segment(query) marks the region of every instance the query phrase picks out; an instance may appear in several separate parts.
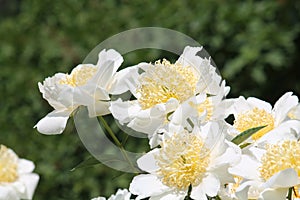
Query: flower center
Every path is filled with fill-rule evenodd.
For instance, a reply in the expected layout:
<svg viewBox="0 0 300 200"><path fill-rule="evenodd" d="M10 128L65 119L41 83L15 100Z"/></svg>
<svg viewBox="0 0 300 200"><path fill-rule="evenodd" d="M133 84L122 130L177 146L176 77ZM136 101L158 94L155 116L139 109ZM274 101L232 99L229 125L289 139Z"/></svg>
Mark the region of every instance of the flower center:
<svg viewBox="0 0 300 200"><path fill-rule="evenodd" d="M147 109L152 107L157 104L167 102L170 98L174 98L181 102L185 101L190 97L194 95L196 91L196 85L199 78L196 72L192 67L188 66L184 67L180 64L172 64L168 61L164 59L162 62L158 61L153 65L150 65L140 77L140 82L141 84L137 90L137 93L141 96L137 99L143 109Z"/></svg>
<svg viewBox="0 0 300 200"><path fill-rule="evenodd" d="M85 85L88 81L89 80L94 76L97 71L97 67L95 66L87 65L83 65L80 67L78 67L73 70L72 71L70 75L66 75L65 79L60 80L59 84L65 84L69 85L73 87Z"/></svg>
<svg viewBox="0 0 300 200"><path fill-rule="evenodd" d="M18 158L13 152L3 145L1 145L0 148L0 185L1 183L10 182L15 182L18 177L17 168L17 164Z"/></svg>
<svg viewBox="0 0 300 200"><path fill-rule="evenodd" d="M234 122L234 126L238 131L242 132L248 130L248 129L257 127L262 126L267 126L265 127L254 134L253 133L252 138L253 140L257 140L274 128L274 117L263 109L254 108L254 109L238 114L237 118Z"/></svg>
<svg viewBox="0 0 300 200"><path fill-rule="evenodd" d="M270 177L277 173L281 171L289 168L293 168L298 174L299 178L300 176L300 141L291 141L287 140L279 144L269 145L267 147L267 151L263 156L261 160L262 161L262 165L259 169L261 176L264 180L268 180Z"/></svg>
<svg viewBox="0 0 300 200"><path fill-rule="evenodd" d="M204 147L204 143L200 138L195 135L186 132L181 134L174 134L171 138L164 141L160 150L160 154L156 157L157 163L160 168L157 172L163 183L168 186L180 190L187 190L190 185L196 186L200 184L204 176L209 163L210 156L208 148Z"/></svg>

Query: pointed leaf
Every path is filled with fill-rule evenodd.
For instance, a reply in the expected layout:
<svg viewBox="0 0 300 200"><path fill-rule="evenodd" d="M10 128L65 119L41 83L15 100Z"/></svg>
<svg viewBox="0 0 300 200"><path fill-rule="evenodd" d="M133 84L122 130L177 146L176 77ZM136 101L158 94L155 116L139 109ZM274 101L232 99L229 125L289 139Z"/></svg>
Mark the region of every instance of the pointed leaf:
<svg viewBox="0 0 300 200"><path fill-rule="evenodd" d="M81 162L72 169L70 170L73 171L80 168L89 167L99 164L102 164L98 161L100 160L98 160L92 156L89 157L85 160Z"/></svg>
<svg viewBox="0 0 300 200"><path fill-rule="evenodd" d="M231 142L232 142L237 145L241 144L243 142L250 137L255 133L262 129L263 128L267 126L258 126L260 127L251 128L241 133L232 139Z"/></svg>
<svg viewBox="0 0 300 200"><path fill-rule="evenodd" d="M141 172L137 165L134 162L134 166L131 166L124 158L124 160L116 158L115 155L111 154L101 154L103 155L98 155L99 160L96 158L92 156L89 157L85 160L80 163L72 169L70 170L73 171L77 169L87 167L91 167L95 165L102 164L117 170L123 171L129 168L133 168L133 170L137 172Z"/></svg>

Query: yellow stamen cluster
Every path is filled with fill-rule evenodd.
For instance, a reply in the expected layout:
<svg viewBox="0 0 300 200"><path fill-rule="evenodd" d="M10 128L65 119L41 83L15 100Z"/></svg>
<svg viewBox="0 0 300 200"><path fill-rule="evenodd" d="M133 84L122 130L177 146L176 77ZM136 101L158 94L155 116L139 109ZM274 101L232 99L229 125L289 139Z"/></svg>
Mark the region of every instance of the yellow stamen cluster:
<svg viewBox="0 0 300 200"><path fill-rule="evenodd" d="M204 146L202 139L193 134L187 133L181 134L175 134L170 138L165 140L162 145L160 150L160 154L156 157L157 163L160 168L157 173L160 178L164 184L172 188L180 190L187 190L190 185L195 186L200 184L204 176L208 166L209 165L210 155L209 149Z"/></svg>
<svg viewBox="0 0 300 200"><path fill-rule="evenodd" d="M13 152L3 145L0 145L0 185L1 183L14 182L18 178L17 165L18 159L16 155Z"/></svg>
<svg viewBox="0 0 300 200"><path fill-rule="evenodd" d="M72 71L70 75L65 75L67 76L58 83L62 84L66 84L71 86L74 87L85 85L88 81L89 80L94 76L97 71L97 67L96 66L84 65L79 68L76 68Z"/></svg>
<svg viewBox="0 0 300 200"><path fill-rule="evenodd" d="M238 114L238 115L234 122L234 126L238 131L242 132L248 130L248 129L257 127L262 126L267 126L265 127L254 134L253 133L252 138L253 140L257 140L260 138L268 132L274 129L274 118L272 114L267 112L263 109L260 109L255 107L254 109Z"/></svg>
<svg viewBox="0 0 300 200"><path fill-rule="evenodd" d="M174 98L181 102L185 101L191 96L195 95L196 89L196 85L199 78L197 74L193 68L189 66L183 66L177 63L173 64L166 60L161 61L163 62L157 61L154 65L150 64L144 73L142 73L139 80L141 84L137 90L137 93L141 96L137 99L143 109L147 109L152 107L157 104L167 102L170 98Z"/></svg>
<svg viewBox="0 0 300 200"><path fill-rule="evenodd" d="M270 177L277 173L281 171L289 168L293 168L298 174L299 178L300 176L300 142L298 141L292 141L288 140L278 144L270 145L267 146L267 151L263 156L261 160L262 164L260 168L259 169L261 176L264 180L268 180Z"/></svg>

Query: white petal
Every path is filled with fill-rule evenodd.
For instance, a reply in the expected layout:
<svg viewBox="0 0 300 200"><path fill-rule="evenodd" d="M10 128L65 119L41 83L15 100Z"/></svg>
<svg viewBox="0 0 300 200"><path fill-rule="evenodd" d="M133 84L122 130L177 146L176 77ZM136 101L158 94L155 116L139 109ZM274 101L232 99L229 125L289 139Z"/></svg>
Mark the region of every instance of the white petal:
<svg viewBox="0 0 300 200"><path fill-rule="evenodd" d="M216 196L220 188L220 183L218 179L215 175L211 174L208 174L208 176L206 176L198 186L194 187L192 187L191 196L193 199L206 200L206 195L212 197Z"/></svg>
<svg viewBox="0 0 300 200"><path fill-rule="evenodd" d="M123 57L116 51L112 49L107 50L107 52L105 49L101 51L98 56L98 64L97 62L98 70L95 75L92 79L91 82L96 82L98 86L100 86L104 88L109 88L107 87L111 84L112 78L112 77L120 66L123 61Z"/></svg>
<svg viewBox="0 0 300 200"><path fill-rule="evenodd" d="M74 88L73 95L74 106L75 105L84 105L86 106L92 103L97 100L110 100L110 98L107 91L103 88L97 86L96 83L88 83L88 84Z"/></svg>
<svg viewBox="0 0 300 200"><path fill-rule="evenodd" d="M247 182L243 182L236 190L236 193L235 193L238 199L241 200L248 200L248 198L253 199L257 199L259 194L260 193L254 195L257 195L255 196L253 195L255 194L248 194L250 193L249 188L253 186L256 187L261 185L261 183L257 181L245 181Z"/></svg>
<svg viewBox="0 0 300 200"><path fill-rule="evenodd" d="M32 173L30 174L26 174L19 177L19 181L23 183L25 186L25 192L21 194L21 198L24 199L32 199L37 185L39 180L39 176L36 174Z"/></svg>
<svg viewBox="0 0 300 200"><path fill-rule="evenodd" d="M113 61L114 63L114 67L113 65L114 70L113 70L114 72L117 71L118 67L122 64L123 60L123 58L120 53L113 49L106 50L104 49L99 53L98 58L97 66L99 66L101 68L104 63L108 61Z"/></svg>
<svg viewBox="0 0 300 200"><path fill-rule="evenodd" d="M165 114L159 109L160 108L156 106L145 110L141 110L136 113L131 113L137 115L133 117L133 118L128 124L127 126L135 130L136 131L148 134L153 135L157 129L161 127L161 126L164 122L165 118Z"/></svg>
<svg viewBox="0 0 300 200"><path fill-rule="evenodd" d="M300 104L296 104L298 105L293 108L292 109L288 114L289 118L294 119L300 120Z"/></svg>
<svg viewBox="0 0 300 200"><path fill-rule="evenodd" d="M229 164L226 165L218 166L218 168L214 168L214 166L210 166L210 167L209 171L214 173L218 178L221 183L221 184L225 185L223 184L234 182L235 180L234 181L234 176L228 172L228 170ZM226 161L229 162L231 161Z"/></svg>
<svg viewBox="0 0 300 200"><path fill-rule="evenodd" d="M120 99L119 99L116 101L111 102L111 106L109 108L112 114L115 119L119 120L120 124L128 123L133 117L139 113L141 109L138 105L138 103L132 102L124 102Z"/></svg>
<svg viewBox="0 0 300 200"><path fill-rule="evenodd" d="M247 155L242 155L240 162L236 165L228 169L229 173L249 179L258 180L260 175L259 176L259 172L256 170L260 167L260 163L249 156Z"/></svg>
<svg viewBox="0 0 300 200"><path fill-rule="evenodd" d="M192 65L197 66L198 61L201 59L199 56L197 56L195 55L203 49L203 47L194 47L186 46L182 54L176 62L177 63L179 63L184 66L190 66Z"/></svg>
<svg viewBox="0 0 300 200"><path fill-rule="evenodd" d="M64 89L65 90L60 91L58 98L57 96L57 101L64 106L64 108L74 107L76 106L74 101L74 97L73 92L74 94L74 88L70 86L69 86ZM56 110L60 110L62 109L58 109Z"/></svg>
<svg viewBox="0 0 300 200"><path fill-rule="evenodd" d="M159 166L155 163L157 162L155 158L155 156L159 153L159 149L155 149L151 151L139 158L137 161L138 166L140 169L150 173L153 172L157 171L159 168Z"/></svg>
<svg viewBox="0 0 300 200"><path fill-rule="evenodd" d="M20 200L20 198L17 194L11 187L7 186L1 186L0 184L0 200Z"/></svg>
<svg viewBox="0 0 300 200"><path fill-rule="evenodd" d="M59 84L59 81L65 79L66 75L62 73L58 73L53 76L47 78L43 81L43 85L42 83L38 83L38 85L39 89L42 94L44 99L48 101L48 102L54 109L58 110L66 108L66 107L71 105L72 101L72 87L68 85L64 84ZM69 97L68 99L64 99L60 103L60 96L62 95L65 97Z"/></svg>
<svg viewBox="0 0 300 200"><path fill-rule="evenodd" d="M211 149L211 153L210 153L212 157L217 157L221 154L223 154L227 147L224 142L224 137L225 137L223 133L225 132L227 128L226 124L221 121L215 122L211 121L201 127L201 135L204 139L205 137L205 146L210 149Z"/></svg>
<svg viewBox="0 0 300 200"><path fill-rule="evenodd" d="M192 190L190 196L191 198L199 200L207 200L206 194L205 194L203 185L202 183L197 186L192 188Z"/></svg>
<svg viewBox="0 0 300 200"><path fill-rule="evenodd" d="M261 193L261 194L258 200L282 200L286 199L286 197L288 189L286 188L283 188L279 189L267 189Z"/></svg>
<svg viewBox="0 0 300 200"><path fill-rule="evenodd" d="M275 125L277 126L279 124L286 118L289 111L298 104L298 100L297 96L292 95L292 92L288 92L285 94L275 103L273 111L274 111L275 115Z"/></svg>
<svg viewBox="0 0 300 200"><path fill-rule="evenodd" d="M177 63L179 63L184 66L192 66L200 76L199 80L197 84L197 89L195 89L199 92L203 92L204 91L210 94L217 94L220 88L221 77L216 73L216 68L211 65L211 61L210 58L203 58L197 55L204 49L201 47L194 47L186 46L182 54L176 62Z"/></svg>
<svg viewBox="0 0 300 200"><path fill-rule="evenodd" d="M99 101L93 101L95 102L87 106L88 109L89 117L103 116L104 115L110 114L110 109L109 111L110 103L111 102Z"/></svg>
<svg viewBox="0 0 300 200"><path fill-rule="evenodd" d="M54 110L39 121L34 127L35 128L41 133L50 135L53 134L61 134L64 130L66 126L67 122L67 121L69 118L70 112L68 111L58 111Z"/></svg>
<svg viewBox="0 0 300 200"><path fill-rule="evenodd" d="M127 189L118 189L118 192L117 190L116 194L111 195L108 199L109 200L130 200L131 194ZM99 200L101 200L100 198Z"/></svg>
<svg viewBox="0 0 300 200"><path fill-rule="evenodd" d="M234 99L232 100L234 100L234 104L232 108L232 111L235 119L239 118L238 117L238 113L239 114L252 109L252 107L246 100L243 96L238 97L240 98Z"/></svg>
<svg viewBox="0 0 300 200"><path fill-rule="evenodd" d="M205 138L207 146L211 146L216 143L215 139L219 134L219 127L218 123L214 122L209 122L207 123L201 127L200 126L201 130L201 135L204 139Z"/></svg>
<svg viewBox="0 0 300 200"><path fill-rule="evenodd" d="M94 198L90 199L92 200L106 200L106 198L104 197L96 197Z"/></svg>
<svg viewBox="0 0 300 200"><path fill-rule="evenodd" d="M230 142L225 141L228 146L228 147L224 153L212 161L213 168L216 168L223 165L229 164L231 165L238 162L240 160L241 156L241 149L236 145Z"/></svg>
<svg viewBox="0 0 300 200"><path fill-rule="evenodd" d="M270 131L260 138L257 142L259 145L264 146L266 143L273 144L283 140L294 140L298 138L297 132L298 134L300 131L300 121L298 120L289 120L282 123L277 127L274 129Z"/></svg>
<svg viewBox="0 0 300 200"><path fill-rule="evenodd" d="M260 148L255 146L251 146L249 149L250 153L255 157L257 161L260 161L262 157L266 152L265 146L264 148Z"/></svg>
<svg viewBox="0 0 300 200"><path fill-rule="evenodd" d="M19 159L18 164L18 173L21 174L30 173L34 170L35 166L33 162L25 159Z"/></svg>
<svg viewBox="0 0 300 200"><path fill-rule="evenodd" d="M136 95L136 91L139 83L138 80L139 74L138 72L140 64L134 66L128 67L119 71L115 74L114 81L110 89L110 93L113 94L121 94L129 90L133 95Z"/></svg>
<svg viewBox="0 0 300 200"><path fill-rule="evenodd" d="M145 133L148 134L153 135L158 128L162 125L164 121L163 117L159 118L149 118L151 117L144 119L146 118L140 118L136 117L128 124L128 128L129 127L139 132Z"/></svg>
<svg viewBox="0 0 300 200"><path fill-rule="evenodd" d="M170 191L171 189L163 184L155 175L148 174L146 175L141 175L135 176L130 184L129 191L133 194L137 195L141 198L144 198L152 196L157 196L166 192Z"/></svg>
<svg viewBox="0 0 300 200"><path fill-rule="evenodd" d="M180 105L178 107L172 115L171 123L175 125L185 125L186 119L189 117L196 117L198 116L198 112L195 108L191 106L191 104L195 104L194 105L198 103L198 101L202 102L205 101L206 95L203 93L195 97L193 97L184 102Z"/></svg>
<svg viewBox="0 0 300 200"><path fill-rule="evenodd" d="M213 174L210 173L209 175L202 180L204 192L209 196L212 197L216 196L220 188L220 182L218 178Z"/></svg>
<svg viewBox="0 0 300 200"><path fill-rule="evenodd" d="M113 80L112 79L115 72L114 69L114 62L112 61L107 61L100 67L99 67L96 73L96 74L87 82L91 84L92 83L96 86L106 89L108 89L111 84Z"/></svg>
<svg viewBox="0 0 300 200"><path fill-rule="evenodd" d="M217 106L216 106L212 116L212 119L217 120L219 120L227 118L229 115L234 113L234 104L236 100L237 99L225 99L218 103Z"/></svg>
<svg viewBox="0 0 300 200"><path fill-rule="evenodd" d="M271 104L265 101L261 100L257 98L252 97L249 97L248 99L247 97L247 101L250 105L251 103L252 108L257 107L259 109L263 109L269 113L271 113L272 109L272 108Z"/></svg>
<svg viewBox="0 0 300 200"><path fill-rule="evenodd" d="M287 188L300 184L300 180L299 180L297 172L294 169L290 168L285 170L284 170L277 173L270 178L264 185L265 188Z"/></svg>
<svg viewBox="0 0 300 200"><path fill-rule="evenodd" d="M186 193L179 193L171 191L167 193L166 193L156 196L150 197L150 199L148 200L184 200L184 199L186 195Z"/></svg>

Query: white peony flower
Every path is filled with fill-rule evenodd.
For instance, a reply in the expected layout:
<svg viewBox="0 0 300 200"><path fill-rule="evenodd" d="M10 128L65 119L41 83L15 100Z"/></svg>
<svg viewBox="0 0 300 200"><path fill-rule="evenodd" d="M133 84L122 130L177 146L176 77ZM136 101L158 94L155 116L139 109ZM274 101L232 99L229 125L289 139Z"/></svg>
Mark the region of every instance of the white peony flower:
<svg viewBox="0 0 300 200"><path fill-rule="evenodd" d="M234 134L237 134L244 131L255 127L262 126L266 126L251 136L252 141L259 141L263 136L280 134L282 133L281 129L288 131L292 128L298 130L300 127L299 121L295 120L287 120L288 113L292 108L298 104L298 98L290 93L292 92L287 92L275 103L274 108L267 102L261 100L256 98L252 97L247 98L247 100L243 97L236 98L232 111L235 119L233 126L238 132Z"/></svg>
<svg viewBox="0 0 300 200"><path fill-rule="evenodd" d="M197 98L197 95L201 95L200 99L204 101L201 97L207 94L215 96L219 95L223 97L228 93L229 88L225 86L221 87L221 77L216 73L216 68L212 66L210 59L202 58L196 54L202 50L202 47L191 47L187 46L182 54L177 61L173 64L166 60L158 61L153 64L149 63L143 63L124 69L117 73L116 77L116 81L114 85L115 92L119 94L129 91L133 94L136 100L124 101L120 99L111 103L110 109L112 114L122 125L125 124L136 131L142 132L148 134L151 138L157 129L166 124L169 120L168 116L178 108L183 103L191 98ZM206 108L206 103L209 107L212 104L208 98L207 102L196 102L193 108L199 107L199 115L210 114L211 107ZM203 103L202 107L198 104Z"/></svg>
<svg viewBox="0 0 300 200"><path fill-rule="evenodd" d="M205 200L209 196L213 197L217 195L220 189L221 185L229 181L233 181L233 177L227 173L227 169L239 160L240 156L240 148L224 139L224 132L226 129L221 122L209 122L202 127L195 126L193 132L184 131L177 133L165 133L164 138L161 144L161 148L156 148L139 158L137 162L140 169L149 173L136 176L132 181L129 188L130 192L136 195L140 198L161 199L169 200L184 199L188 194L193 199L201 199Z"/></svg>
<svg viewBox="0 0 300 200"><path fill-rule="evenodd" d="M131 193L126 189L117 189L119 190L115 193L117 194L112 195L107 199L109 200L131 200L130 197L131 197ZM92 200L106 200L106 198L104 197L98 197L91 199Z"/></svg>
<svg viewBox="0 0 300 200"><path fill-rule="evenodd" d="M39 180L39 176L32 172L35 167L31 161L23 159L18 158L14 151L8 148L3 145L0 145L0 200L13 200L28 199L32 199L34 192Z"/></svg>
<svg viewBox="0 0 300 200"><path fill-rule="evenodd" d="M249 150L252 155L242 155L242 158L236 166L229 168L229 172L244 179L240 183L239 187L236 188L236 196L242 200L253 199L270 200L268 199L277 200L281 200L286 198L289 188L294 187L293 190L298 190L300 183L300 141L294 140L284 140L276 143L267 145L265 149L255 147L251 147Z"/></svg>
<svg viewBox="0 0 300 200"><path fill-rule="evenodd" d="M39 84L39 89L43 96L54 109L54 110L38 122L35 126L39 132L46 134L61 134L65 128L68 118L79 105L87 106L90 117L104 115L110 113L108 109L110 99L109 95L116 71L120 66L123 61L122 56L113 49L101 51L98 56L98 61L96 65L90 64L81 64L74 68L70 74L57 73L52 77L46 78L44 82Z"/></svg>

